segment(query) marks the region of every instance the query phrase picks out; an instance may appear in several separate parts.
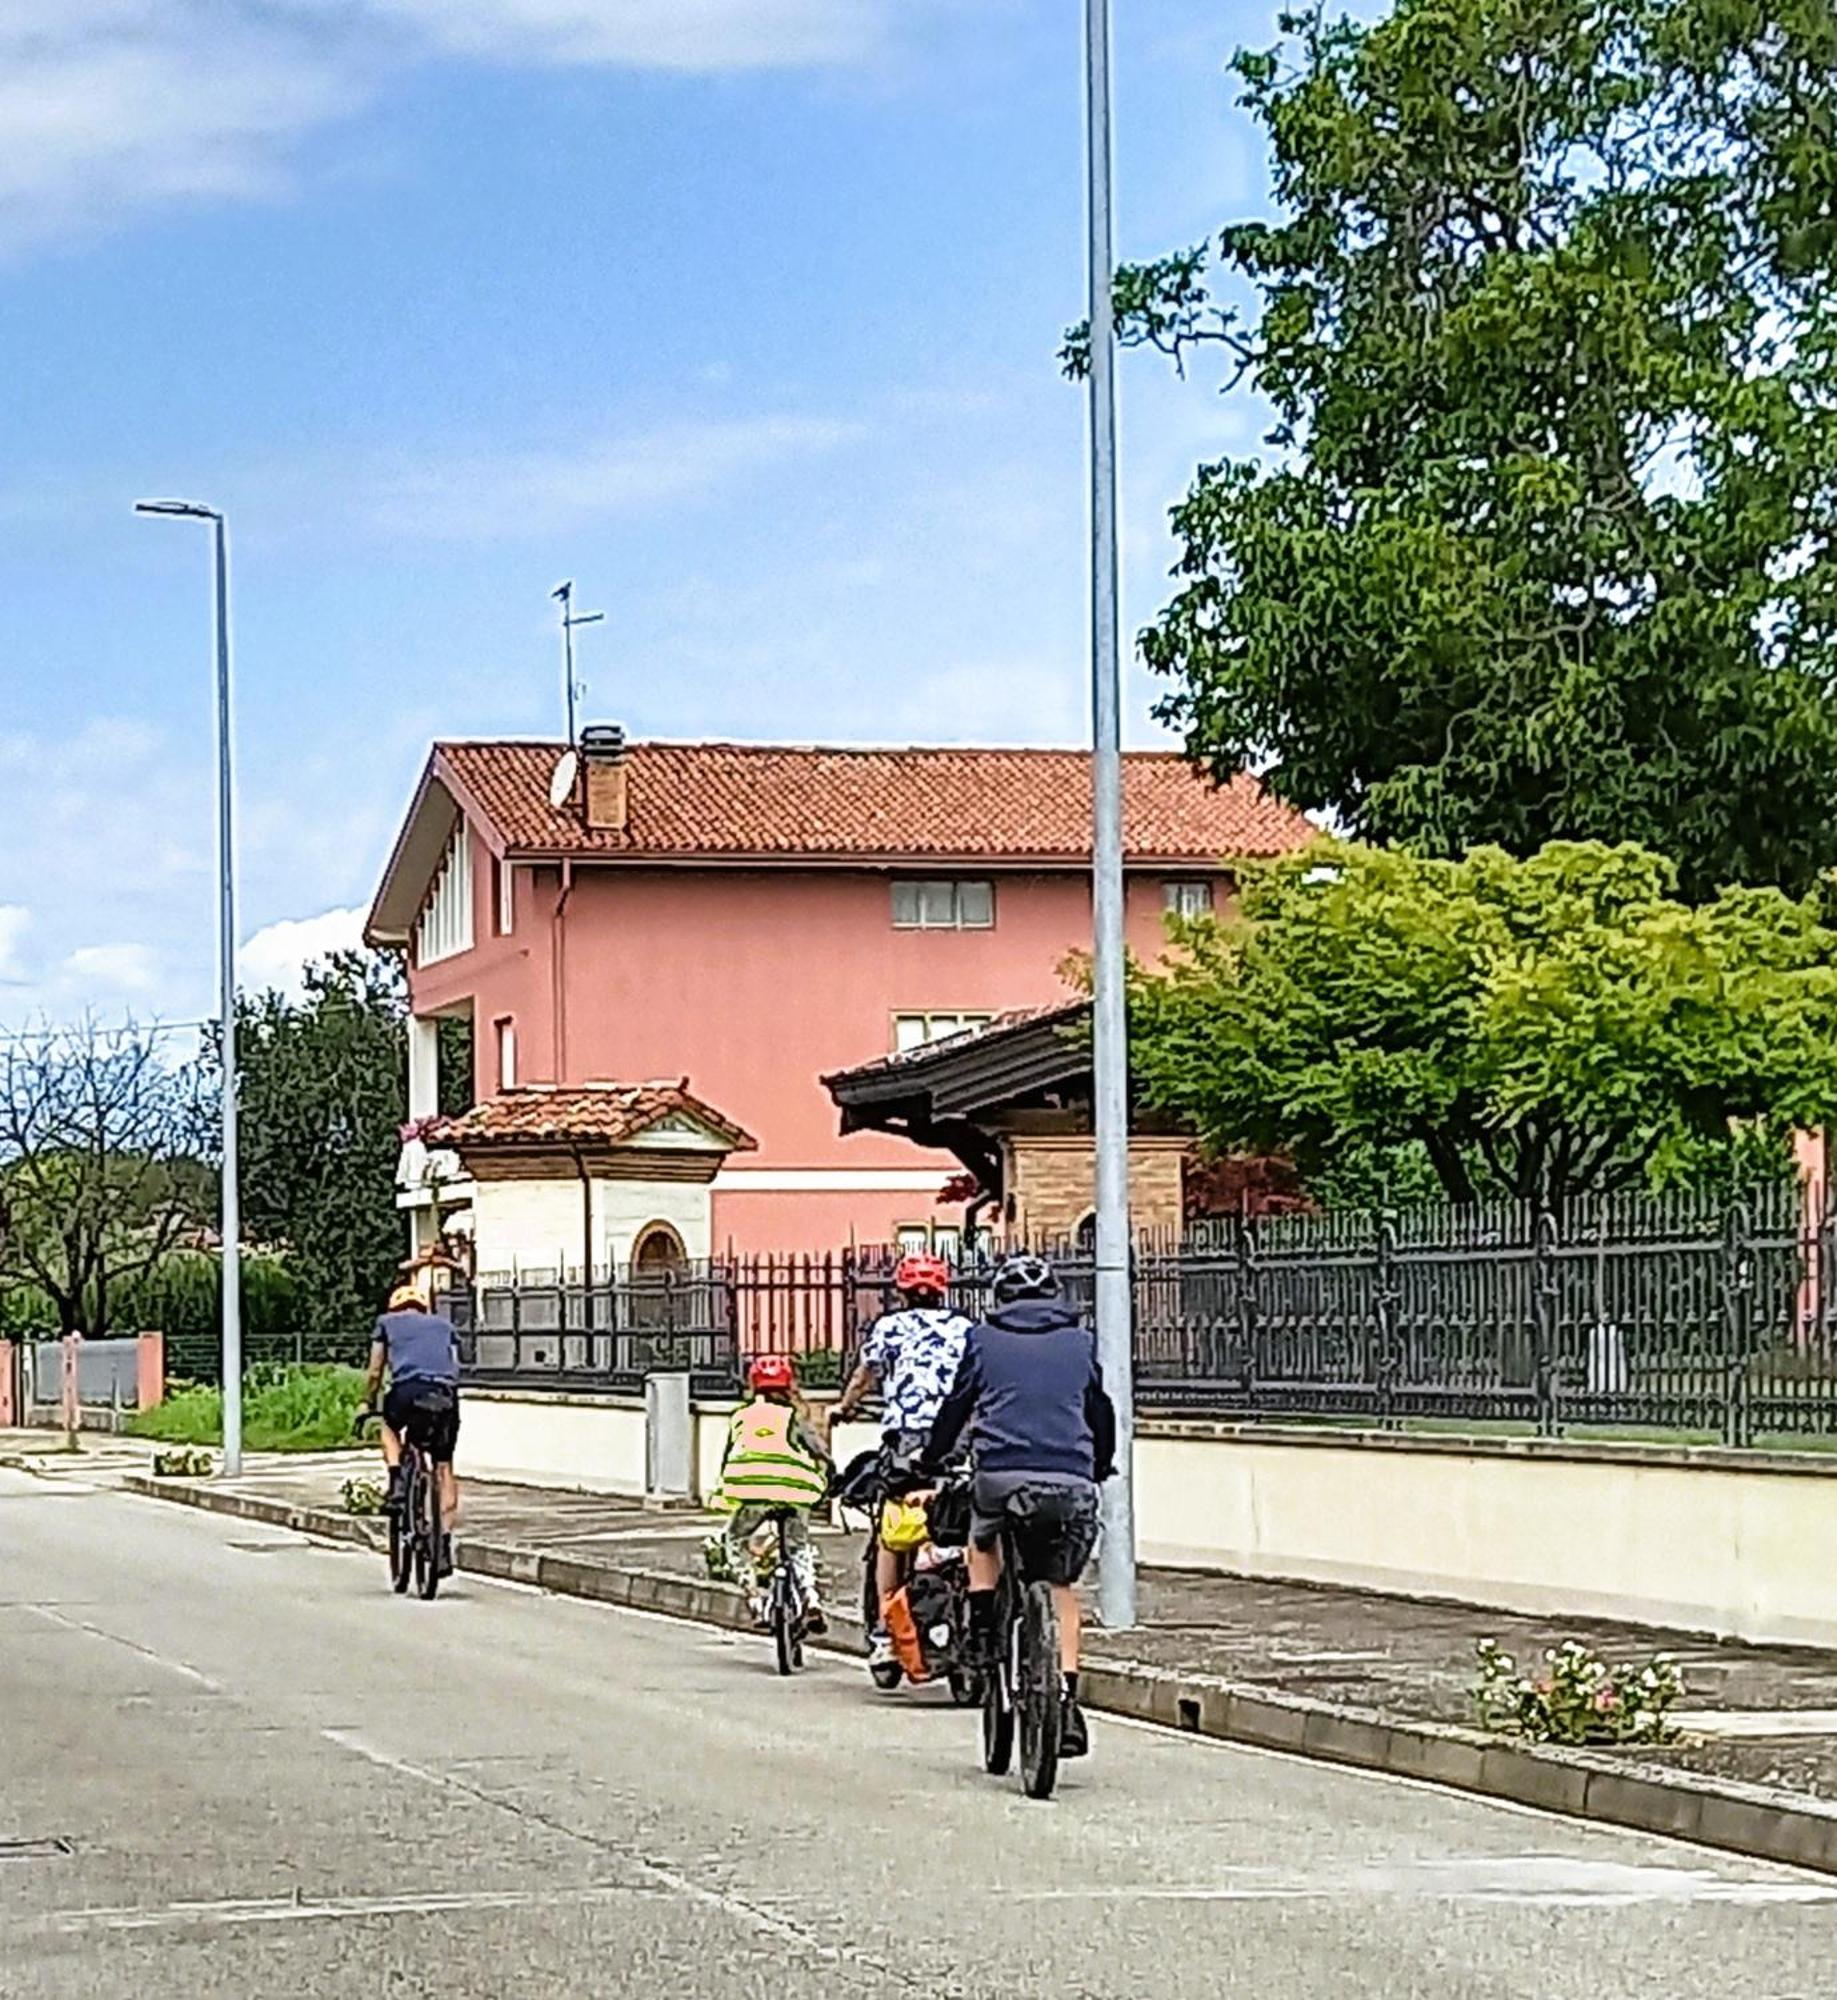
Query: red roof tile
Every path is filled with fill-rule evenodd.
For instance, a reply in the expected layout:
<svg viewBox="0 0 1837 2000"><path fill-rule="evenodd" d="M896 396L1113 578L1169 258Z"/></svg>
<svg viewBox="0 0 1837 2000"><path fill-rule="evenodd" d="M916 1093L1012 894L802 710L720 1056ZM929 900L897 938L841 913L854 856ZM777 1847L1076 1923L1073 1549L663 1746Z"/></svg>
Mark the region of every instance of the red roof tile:
<svg viewBox="0 0 1837 2000"><path fill-rule="evenodd" d="M556 742L454 742L436 745L436 775L443 766L511 850L532 853L645 857L769 857L1080 862L1090 855L1092 803L1089 755L1078 751L1018 749L860 749L720 743L639 742L629 747L629 829L623 834L586 829L576 809L550 807L547 788L563 746ZM1177 752L1132 752L1125 755L1125 846L1131 859L1197 864L1286 853L1307 844L1316 831L1303 816L1275 800L1248 774L1217 788Z"/></svg>
<svg viewBox="0 0 1837 2000"><path fill-rule="evenodd" d="M629 1145L666 1117L683 1116L709 1128L735 1151L755 1150L752 1137L677 1084L594 1084L578 1087L526 1086L507 1091L460 1116L431 1123L426 1135L427 1144L460 1148L508 1145Z"/></svg>

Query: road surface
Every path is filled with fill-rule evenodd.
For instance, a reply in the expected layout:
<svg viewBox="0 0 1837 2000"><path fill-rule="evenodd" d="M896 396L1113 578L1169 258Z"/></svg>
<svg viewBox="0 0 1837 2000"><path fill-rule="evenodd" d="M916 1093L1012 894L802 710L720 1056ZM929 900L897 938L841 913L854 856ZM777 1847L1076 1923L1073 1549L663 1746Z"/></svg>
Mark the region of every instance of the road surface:
<svg viewBox="0 0 1837 2000"><path fill-rule="evenodd" d="M465 1578L433 1607L392 1598L375 1559L150 1500L0 1471L0 1844L0 1884L0 1991L10 2000L228 2000L388 1994L555 2000L962 1996L967 2000L1177 2000L1222 1994L1408 2000L1722 2000L1829 1995L1837 1961L1837 1882L1097 1718L1095 1756L1043 1807L977 1770L972 1719L926 1701L875 1698L852 1663L820 1659L801 1680L779 1682L764 1644Z"/></svg>

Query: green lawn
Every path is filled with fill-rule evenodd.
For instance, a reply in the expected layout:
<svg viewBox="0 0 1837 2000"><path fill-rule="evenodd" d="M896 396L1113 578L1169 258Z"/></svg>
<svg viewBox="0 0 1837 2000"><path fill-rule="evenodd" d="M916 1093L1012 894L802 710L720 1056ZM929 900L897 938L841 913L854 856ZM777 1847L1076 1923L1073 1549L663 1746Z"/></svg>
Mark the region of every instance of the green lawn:
<svg viewBox="0 0 1837 2000"><path fill-rule="evenodd" d="M363 1398L364 1373L358 1369L333 1365L311 1365L253 1372L244 1387L243 1443L250 1450L309 1451L348 1448L354 1444L353 1420ZM220 1445L222 1440L222 1396L215 1386L194 1385L177 1389L163 1403L135 1417L128 1426L133 1435L173 1444Z"/></svg>

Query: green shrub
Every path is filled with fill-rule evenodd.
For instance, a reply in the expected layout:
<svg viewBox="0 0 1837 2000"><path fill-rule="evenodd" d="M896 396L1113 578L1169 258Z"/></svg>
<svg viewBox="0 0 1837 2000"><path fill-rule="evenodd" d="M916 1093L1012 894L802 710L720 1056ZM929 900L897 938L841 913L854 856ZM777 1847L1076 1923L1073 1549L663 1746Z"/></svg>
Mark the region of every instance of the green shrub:
<svg viewBox="0 0 1837 2000"><path fill-rule="evenodd" d="M1479 1673L1472 1695L1482 1727L1519 1734L1529 1740L1568 1744L1664 1744L1676 1738L1668 1713L1684 1693L1683 1675L1674 1661L1660 1653L1647 1662L1610 1663L1575 1639L1544 1653L1541 1672L1521 1675L1512 1657L1489 1638L1478 1642Z"/></svg>
<svg viewBox="0 0 1837 2000"><path fill-rule="evenodd" d="M250 1450L306 1451L335 1449L352 1445L355 1414L363 1400L364 1371L332 1365L282 1366L263 1364L247 1373L244 1383L243 1439ZM214 1385L195 1385L179 1389L161 1404L136 1416L128 1425L133 1434L177 1443L221 1443L223 1398Z"/></svg>
<svg viewBox="0 0 1837 2000"><path fill-rule="evenodd" d="M377 1481L353 1477L345 1480L340 1489L345 1512L353 1516L372 1517L383 1513L387 1490Z"/></svg>
<svg viewBox="0 0 1837 2000"><path fill-rule="evenodd" d="M207 1477L213 1472L213 1462L210 1452L187 1449L176 1449L154 1454L151 1471L155 1477Z"/></svg>

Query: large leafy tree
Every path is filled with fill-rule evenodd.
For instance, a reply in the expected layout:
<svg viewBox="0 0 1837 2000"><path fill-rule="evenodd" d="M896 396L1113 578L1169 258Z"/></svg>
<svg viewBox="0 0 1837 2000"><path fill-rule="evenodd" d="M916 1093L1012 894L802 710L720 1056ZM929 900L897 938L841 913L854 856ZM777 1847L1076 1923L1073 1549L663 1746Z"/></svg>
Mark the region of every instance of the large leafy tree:
<svg viewBox="0 0 1837 2000"><path fill-rule="evenodd" d="M1119 273L1120 336L1187 358L1204 344L1274 407L1269 453L1205 466L1176 516L1181 589L1142 643L1173 685L1162 711L1220 774L1253 760L1288 801L1335 812L1352 834L1451 855L1483 842L1526 855L1551 838L1636 840L1675 857L1687 896L1737 880L1803 889L1837 851L1837 15L1831 0L1402 0L1370 26L1309 12L1284 17L1281 48L1236 58L1246 101L1270 138L1277 220L1229 226L1214 244Z"/></svg>
<svg viewBox="0 0 1837 2000"><path fill-rule="evenodd" d="M244 1214L249 1236L287 1250L307 1334L322 1344L361 1339L404 1254L403 1230L394 1199L406 1070L406 999L400 962L385 956L344 952L305 969L303 996L297 1000L273 991L239 1002L237 1051ZM470 1077L461 1073L465 1051L450 1044L442 1050L442 1084L468 1103Z"/></svg>
<svg viewBox="0 0 1837 2000"><path fill-rule="evenodd" d="M1823 1123L1837 1108L1837 940L1814 904L1768 888L1734 888L1695 906L1677 900L1673 864L1638 847L1556 843L1522 862L1490 847L1456 862L1326 842L1313 853L1249 869L1233 916L1178 927L1183 950L1166 969L1133 975L1131 1033L1135 1082L1149 1102L1182 1115L1219 1151L1285 1152L1310 1176L1330 1175L1371 1159L1425 1153L1449 1197L1504 1196L1547 1201L1666 1179L1738 1171L1743 1148L1783 1169L1786 1126Z"/></svg>

